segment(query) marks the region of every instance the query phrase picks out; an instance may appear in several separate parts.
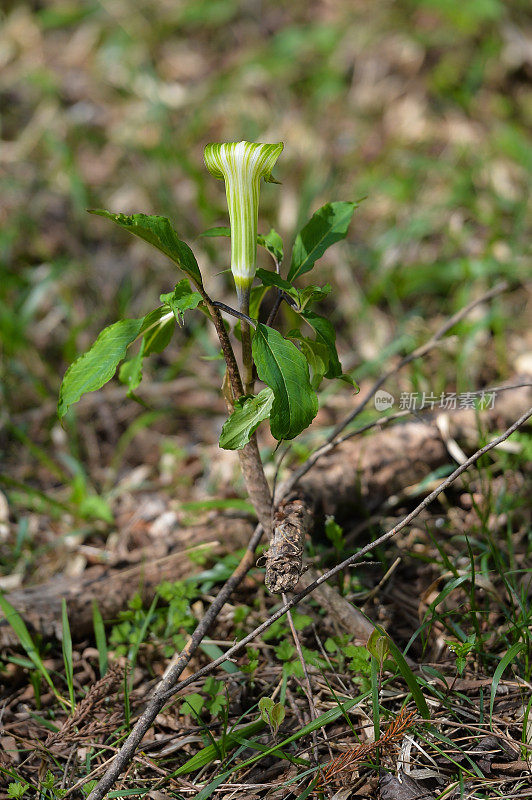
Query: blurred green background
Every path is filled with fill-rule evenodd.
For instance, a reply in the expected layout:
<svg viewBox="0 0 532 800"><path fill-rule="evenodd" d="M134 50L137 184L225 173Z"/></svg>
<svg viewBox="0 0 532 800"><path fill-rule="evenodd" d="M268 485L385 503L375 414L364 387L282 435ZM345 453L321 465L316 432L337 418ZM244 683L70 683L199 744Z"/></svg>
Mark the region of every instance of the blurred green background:
<svg viewBox="0 0 532 800"><path fill-rule="evenodd" d="M425 340L447 316L506 276L515 289L458 326L455 344L405 373L400 389L471 390L509 377L531 348L526 333L527 295L521 284L530 269L527 253L530 220L527 185L532 167L530 140L532 56L530 6L526 0L373 0L319 0L313 3L222 0L87 0L29 3L4 0L0 14L0 261L1 417L5 475L36 490L61 494L66 474L101 484L98 470L88 465L83 430L71 421L63 433L53 413L60 381L67 364L91 343L100 328L121 317L144 315L179 278L170 261L84 210L91 207L167 215L196 253L213 296L231 298L227 241L196 238L209 226L227 223L223 188L203 167L202 150L208 141L284 141L286 147L274 173L283 185L263 187L259 230L279 229L288 250L295 231L322 202L363 198L346 241L332 248L312 275L313 282L331 281L336 289L324 310L336 324L343 365L362 381L378 374L385 361ZM216 345L200 319L177 331L172 346L146 370L149 382L203 374L216 391L220 369L218 362L197 362L197 353L214 356ZM100 442L96 467L107 468L118 444L111 423L88 416ZM120 422L122 432L142 410L136 407Z"/></svg>

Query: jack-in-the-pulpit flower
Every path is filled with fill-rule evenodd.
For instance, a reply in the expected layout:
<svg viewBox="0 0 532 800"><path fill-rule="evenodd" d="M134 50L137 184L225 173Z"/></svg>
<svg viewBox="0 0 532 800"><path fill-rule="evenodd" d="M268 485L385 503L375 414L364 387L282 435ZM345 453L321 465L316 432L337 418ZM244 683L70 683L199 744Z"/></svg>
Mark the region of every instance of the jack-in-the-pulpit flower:
<svg viewBox="0 0 532 800"><path fill-rule="evenodd" d="M260 179L264 178L267 182L276 182L271 176L272 169L283 148L283 143L263 144L242 141L238 143L208 144L205 148L204 155L205 164L211 173L217 178L225 180L226 191L231 227L231 267L240 303L247 298L255 275L257 252L257 232Z"/></svg>

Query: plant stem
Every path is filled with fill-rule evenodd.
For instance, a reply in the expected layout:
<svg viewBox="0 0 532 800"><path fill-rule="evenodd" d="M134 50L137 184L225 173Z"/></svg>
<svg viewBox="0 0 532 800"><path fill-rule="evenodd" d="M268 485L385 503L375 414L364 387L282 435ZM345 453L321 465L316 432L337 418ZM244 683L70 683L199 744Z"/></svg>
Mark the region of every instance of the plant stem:
<svg viewBox="0 0 532 800"><path fill-rule="evenodd" d="M250 325L247 319L241 318L241 324L242 346L242 355L244 379L244 388L246 394L253 394L254 384L254 376L253 372L254 368L252 353ZM240 295L239 301L239 309L242 314L249 318L249 289Z"/></svg>
<svg viewBox="0 0 532 800"><path fill-rule="evenodd" d="M238 366L231 343L223 322L220 312L203 288L200 290L214 325L216 329L226 364L234 399L244 394L242 382Z"/></svg>
<svg viewBox="0 0 532 800"><path fill-rule="evenodd" d="M269 486L266 479L255 434L245 446L238 451L241 468L249 497L254 507L268 540L271 536L272 498ZM230 339L226 330L219 310L202 287L200 290L215 326L225 359L234 400L244 394L244 388ZM247 328L249 346L249 355L252 371L251 341L249 323L242 321L242 331L244 336L244 323ZM249 295L246 306L249 312ZM228 402L228 410L232 411Z"/></svg>

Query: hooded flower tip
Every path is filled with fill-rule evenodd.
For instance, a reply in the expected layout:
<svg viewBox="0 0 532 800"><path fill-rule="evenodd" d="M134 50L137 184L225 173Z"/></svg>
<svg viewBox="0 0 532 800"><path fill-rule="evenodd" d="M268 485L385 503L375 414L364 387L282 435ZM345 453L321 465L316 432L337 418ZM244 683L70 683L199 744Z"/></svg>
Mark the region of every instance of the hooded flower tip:
<svg viewBox="0 0 532 800"><path fill-rule="evenodd" d="M213 143L207 144L204 150L204 160L207 168L213 176L219 179L229 179L238 175L256 179L261 177L270 182L278 182L271 178L271 172L284 146L282 142L271 144L254 143L243 141L236 143Z"/></svg>
<svg viewBox="0 0 532 800"><path fill-rule="evenodd" d="M205 165L214 177L225 180L227 200L231 226L231 267L239 297L243 297L249 291L256 271L257 227L260 180L262 178L269 182L278 183L270 174L283 148L283 143L263 144L242 141L237 143L213 143L206 146L204 152Z"/></svg>

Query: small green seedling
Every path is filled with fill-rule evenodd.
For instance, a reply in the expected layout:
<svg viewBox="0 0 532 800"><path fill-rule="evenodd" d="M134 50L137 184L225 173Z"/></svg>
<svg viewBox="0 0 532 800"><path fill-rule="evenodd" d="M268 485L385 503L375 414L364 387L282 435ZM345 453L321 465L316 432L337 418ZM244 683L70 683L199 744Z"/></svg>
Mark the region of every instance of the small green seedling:
<svg viewBox="0 0 532 800"><path fill-rule="evenodd" d="M259 702L259 709L262 718L269 726L273 736L275 737L285 717L285 709L281 703L275 703L271 698L263 697Z"/></svg>
<svg viewBox="0 0 532 800"><path fill-rule="evenodd" d="M470 652L475 649L476 639L476 634L474 633L468 636L465 642L458 642L450 640L446 640L446 643L450 651L456 655L456 666L458 674L461 676L464 672L467 661L467 657Z"/></svg>
<svg viewBox="0 0 532 800"><path fill-rule="evenodd" d="M18 798L22 798L25 793L29 787L29 784L21 781L17 781L9 783L7 791L7 797L14 800L18 800Z"/></svg>

